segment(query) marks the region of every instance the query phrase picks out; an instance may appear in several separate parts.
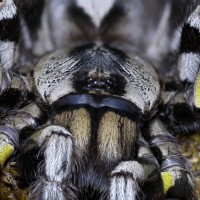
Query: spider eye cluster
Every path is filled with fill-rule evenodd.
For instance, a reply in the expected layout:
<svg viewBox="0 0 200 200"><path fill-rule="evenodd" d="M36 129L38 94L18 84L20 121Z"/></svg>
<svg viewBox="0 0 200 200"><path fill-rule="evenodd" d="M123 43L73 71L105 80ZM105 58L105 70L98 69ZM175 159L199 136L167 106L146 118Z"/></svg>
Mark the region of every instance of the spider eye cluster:
<svg viewBox="0 0 200 200"><path fill-rule="evenodd" d="M80 71L75 74L73 80L74 80L73 83L75 89L79 92L84 92L88 93L92 92L112 94L119 95L123 95L125 92L126 79L121 75L117 74L109 74L101 72L97 70L96 72L91 74L87 72L82 72Z"/></svg>

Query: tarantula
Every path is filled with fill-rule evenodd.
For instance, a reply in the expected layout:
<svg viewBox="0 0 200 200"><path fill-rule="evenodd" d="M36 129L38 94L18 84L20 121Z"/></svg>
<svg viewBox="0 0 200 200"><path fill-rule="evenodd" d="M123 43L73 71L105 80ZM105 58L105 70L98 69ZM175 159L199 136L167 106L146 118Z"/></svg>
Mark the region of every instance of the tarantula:
<svg viewBox="0 0 200 200"><path fill-rule="evenodd" d="M145 199L161 200L165 198L182 199L199 199L192 169L186 158L182 156L175 134L196 132L200 130L199 62L200 32L200 8L197 1L192 2L181 0L174 1L162 0L154 0L149 6L147 0L110 0L106 2L86 0L72 0L27 1L1 0L0 5L0 59L0 81L1 85L0 104L1 117L0 134L0 154L1 176L5 173L6 167L15 163L19 172L20 180L16 180L16 186L22 191L28 187L27 199L57 200L72 199L101 199L120 200ZM185 17L180 17L180 24L173 22L181 10L186 14L190 15L183 28L180 40L180 54L177 69L175 64L178 56L175 52L179 47L172 38L177 37ZM23 199L27 197L15 197L11 187L11 195L4 191L8 184L1 178L1 199Z"/></svg>

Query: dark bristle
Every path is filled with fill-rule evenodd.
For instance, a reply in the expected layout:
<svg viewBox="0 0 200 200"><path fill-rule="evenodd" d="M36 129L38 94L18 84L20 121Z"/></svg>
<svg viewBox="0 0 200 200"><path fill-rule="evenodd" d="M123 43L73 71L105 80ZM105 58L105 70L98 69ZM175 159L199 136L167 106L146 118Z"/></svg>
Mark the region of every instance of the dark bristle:
<svg viewBox="0 0 200 200"><path fill-rule="evenodd" d="M176 134L189 134L196 133L199 129L200 131L200 115L199 111L197 111L193 110L190 106L184 103L179 103L175 105L173 105L173 104L166 107L166 109L162 115L161 118L164 123L165 124L166 124L171 133Z"/></svg>
<svg viewBox="0 0 200 200"><path fill-rule="evenodd" d="M6 41L17 42L18 42L20 34L19 20L19 16L17 15L15 16L11 19L5 19L0 21L0 40Z"/></svg>
<svg viewBox="0 0 200 200"><path fill-rule="evenodd" d="M181 37L180 50L183 53L191 53L189 52L195 53L200 52L200 30L194 27L193 27L186 23L183 28Z"/></svg>

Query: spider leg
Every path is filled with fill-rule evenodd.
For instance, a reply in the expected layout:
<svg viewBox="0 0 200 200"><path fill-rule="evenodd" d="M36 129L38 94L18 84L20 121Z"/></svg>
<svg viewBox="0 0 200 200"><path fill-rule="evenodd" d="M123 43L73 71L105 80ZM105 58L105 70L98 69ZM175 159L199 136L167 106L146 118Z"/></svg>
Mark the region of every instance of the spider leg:
<svg viewBox="0 0 200 200"><path fill-rule="evenodd" d="M199 70L200 56L200 22L200 7L199 5L196 9L190 16L184 25L182 32L180 44L180 50L181 54L179 58L179 62L178 64L179 70L179 74L181 81L186 82L194 83L196 79L197 74Z"/></svg>
<svg viewBox="0 0 200 200"><path fill-rule="evenodd" d="M199 68L200 60L200 7L199 5L196 9L190 16L184 25L182 32L181 38L180 49L181 55L180 55L178 64L179 74L180 79L187 87L186 86L187 91L186 94L188 103L193 107L199 109L200 107L200 72Z"/></svg>
<svg viewBox="0 0 200 200"><path fill-rule="evenodd" d="M37 125L34 114L35 114L34 110L29 114L27 110L9 111L14 109L18 109L25 105L28 101L31 88L30 83L30 79L29 81L22 76L14 73L12 71L19 62L19 58L18 55L20 55L19 48L20 44L18 44L21 33L21 24L18 10L15 4L17 2L14 0L2 0L0 3L0 170L1 174L0 179L0 199L9 199L13 198L20 199L26 199L25 195L19 188L17 181L19 175L16 169L15 163L16 159L17 152L19 148L21 140L21 132L31 128Z"/></svg>
<svg viewBox="0 0 200 200"><path fill-rule="evenodd" d="M188 104L188 103L186 95L193 96L190 94L186 94L182 91L173 91L175 92L169 91L170 92L165 91L167 92L163 92L163 109L160 114L160 118L163 122L171 134L175 135L179 134L183 134L184 135L198 132L200 129L200 117L199 112L198 110L193 108L193 105Z"/></svg>
<svg viewBox="0 0 200 200"><path fill-rule="evenodd" d="M19 143L19 136L17 130L12 126L8 124L4 124L6 125L0 125L0 164L1 168L3 168L5 164L5 163L10 157L18 147Z"/></svg>
<svg viewBox="0 0 200 200"><path fill-rule="evenodd" d="M1 159L0 164L3 168L5 164L13 154L13 153L17 151L19 146L19 141L24 138L23 134L19 134L24 130L25 136L26 134L25 130L29 129L33 129L37 124L36 122L38 118L41 118L42 114L39 108L33 103L19 110L16 109L24 104L27 99L28 95L28 91L27 86L24 80L19 76L13 76L9 85L5 90L0 96L0 155Z"/></svg>
<svg viewBox="0 0 200 200"><path fill-rule="evenodd" d="M23 77L12 72L11 71L17 63L18 59L19 52L18 50L19 46L18 44L20 36L20 19L18 11L16 6L14 0L4 0L0 2L0 96L0 112L6 108L6 110L12 109L13 104L17 104L25 98L27 94L25 94L27 90L27 83ZM10 104L10 106L7 105Z"/></svg>
<svg viewBox="0 0 200 200"><path fill-rule="evenodd" d="M159 166L154 156L146 143L143 139L140 139L139 143L138 156L137 160L128 161L124 161L118 164L115 168L111 173L110 186L110 200L120 200L124 199L131 200L139 198L140 199L155 199L153 200L159 199L159 200L163 199L163 192L162 181L160 175ZM151 184L151 189L148 188L149 184Z"/></svg>
<svg viewBox="0 0 200 200"><path fill-rule="evenodd" d="M164 187L165 193L167 197L183 199L196 199L195 183L193 179L192 168L187 159L182 156L180 151L178 142L176 140L172 135L168 133L162 122L157 118L151 122L149 129L149 138L148 138L151 148L156 156L160 164L160 168L162 176Z"/></svg>
<svg viewBox="0 0 200 200"><path fill-rule="evenodd" d="M15 165L13 155L16 155L19 145L19 134L16 128L12 125L5 119L10 109L20 107L21 103L25 101L23 95L27 92L26 84L21 77L11 72L11 71L16 63L18 56L18 44L20 33L20 25L18 12L14 2L14 0L2 0L0 3L0 169L0 199L25 199L25 195L23 193L19 188L16 181L19 175L15 169Z"/></svg>
<svg viewBox="0 0 200 200"><path fill-rule="evenodd" d="M43 123L47 119L45 115L39 107L34 103L31 103L26 106L20 109L16 109L9 112L9 114L6 118L5 120L9 122L9 124L15 127L15 129L20 133L19 135L21 144L28 136L29 138L29 134L36 130L37 127Z"/></svg>
<svg viewBox="0 0 200 200"><path fill-rule="evenodd" d="M40 109L38 108L36 104L32 103L21 109L13 111L5 118L0 126L0 165L3 166L10 157L14 152L14 151L18 150L20 144L19 140L20 141L22 142L27 136L28 129L29 130L34 130L38 125L39 120L44 116Z"/></svg>
<svg viewBox="0 0 200 200"><path fill-rule="evenodd" d="M32 186L30 190L30 199L42 199L46 200L53 199L58 199L63 200L70 197L70 195L75 195L71 191L69 185L69 191L67 187L66 189L66 184L70 185L71 172L72 156L73 151L72 142L72 137L70 133L64 128L59 126L55 126L51 125L38 131L29 138L25 143L22 149L20 163L22 171L25 173L25 177L30 180L30 177L36 176L36 180ZM26 170L22 169L26 168Z"/></svg>
<svg viewBox="0 0 200 200"><path fill-rule="evenodd" d="M0 3L0 56L0 85L1 85L0 89L0 93L3 93L9 86L11 79L10 75L8 71L12 68L16 59L16 54L17 50L16 49L17 43L19 39L19 20L18 16L17 9L13 1L13 0L10 1L4 0Z"/></svg>

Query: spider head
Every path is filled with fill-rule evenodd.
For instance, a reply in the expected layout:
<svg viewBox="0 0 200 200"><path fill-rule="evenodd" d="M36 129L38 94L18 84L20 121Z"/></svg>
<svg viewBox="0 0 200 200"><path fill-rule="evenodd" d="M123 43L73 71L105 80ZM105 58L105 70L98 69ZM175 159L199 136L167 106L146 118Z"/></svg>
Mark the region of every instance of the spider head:
<svg viewBox="0 0 200 200"><path fill-rule="evenodd" d="M151 65L142 59L135 55L126 55L117 49L104 45L100 46L92 44L74 48L70 51L69 49L56 51L42 58L35 67L34 78L36 89L45 102L51 105L56 103L59 99L66 96L73 99L72 100L73 105L75 101L75 97L71 97L68 95L88 95L86 96L78 96L77 104L92 104L97 107L104 105L111 106L116 105L116 99L111 105L110 100L114 98L121 99L118 101L125 101L133 104L140 109L142 113L149 112L156 105L160 95L161 89L157 73ZM94 95L98 99L98 103L93 99Z"/></svg>
<svg viewBox="0 0 200 200"><path fill-rule="evenodd" d="M126 79L120 71L120 63L125 62L126 56L122 53L117 50L113 49L109 47L103 47L105 46L97 47L93 46L80 51L79 49L73 50L73 54L78 50L79 52L77 59L79 62L77 63L78 69L73 75L72 79L73 85L77 92L82 93L86 93L102 95L117 95L121 96L125 93L125 89L127 81Z"/></svg>

